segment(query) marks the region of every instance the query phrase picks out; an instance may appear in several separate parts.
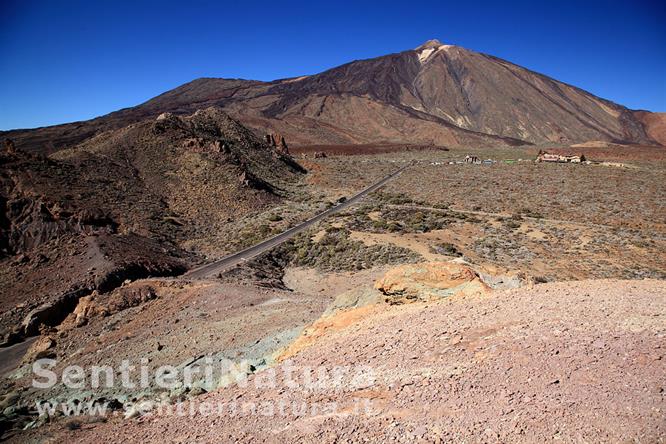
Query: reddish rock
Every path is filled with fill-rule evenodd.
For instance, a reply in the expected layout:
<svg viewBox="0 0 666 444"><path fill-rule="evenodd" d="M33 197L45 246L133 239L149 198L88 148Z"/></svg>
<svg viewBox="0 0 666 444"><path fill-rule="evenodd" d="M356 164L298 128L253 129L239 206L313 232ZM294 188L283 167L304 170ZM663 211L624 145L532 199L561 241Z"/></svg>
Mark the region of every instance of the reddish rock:
<svg viewBox="0 0 666 444"><path fill-rule="evenodd" d="M265 140L268 145L276 149L277 152L284 155L290 155L289 151L288 146L285 139L281 134L277 133L273 133L265 135Z"/></svg>

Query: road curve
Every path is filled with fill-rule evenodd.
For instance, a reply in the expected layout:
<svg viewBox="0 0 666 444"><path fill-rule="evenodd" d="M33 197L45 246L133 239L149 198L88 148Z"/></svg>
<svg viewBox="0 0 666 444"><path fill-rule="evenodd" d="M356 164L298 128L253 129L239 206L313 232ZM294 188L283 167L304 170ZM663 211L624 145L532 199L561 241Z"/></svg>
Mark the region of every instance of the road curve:
<svg viewBox="0 0 666 444"><path fill-rule="evenodd" d="M183 277L188 278L199 279L214 276L263 253L284 242L330 215L343 210L355 204L368 194L375 191L400 174L412 164L410 163L343 202L322 212L315 216L267 240L261 242L253 246L230 255L212 263L193 269L186 273Z"/></svg>

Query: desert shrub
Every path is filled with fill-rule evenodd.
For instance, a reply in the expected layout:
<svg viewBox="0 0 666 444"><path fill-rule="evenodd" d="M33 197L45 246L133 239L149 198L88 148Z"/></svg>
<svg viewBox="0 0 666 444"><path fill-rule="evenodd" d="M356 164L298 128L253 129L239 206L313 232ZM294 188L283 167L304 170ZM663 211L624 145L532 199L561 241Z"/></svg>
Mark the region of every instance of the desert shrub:
<svg viewBox="0 0 666 444"><path fill-rule="evenodd" d="M407 196L403 194L401 195L397 195L392 197L387 200L388 203L396 205L400 205L405 204L412 203L412 199Z"/></svg>
<svg viewBox="0 0 666 444"><path fill-rule="evenodd" d="M373 221L373 228L376 230L380 231L384 231L388 229L388 224L385 220L381 219L379 220Z"/></svg>
<svg viewBox="0 0 666 444"><path fill-rule="evenodd" d="M465 214L451 211L429 211L425 210L415 211L411 209L401 208L386 208L381 211L380 218L376 220L371 219L366 212L357 211L347 225L352 230L373 232L377 233L392 232L415 233L442 229L457 220L464 220L468 218ZM474 219L475 222L481 222L477 219Z"/></svg>
<svg viewBox="0 0 666 444"><path fill-rule="evenodd" d="M443 242L445 243L440 243L436 245L430 246L430 251L434 253L443 255L459 257L463 256L463 253L458 250L455 245L449 243Z"/></svg>
<svg viewBox="0 0 666 444"><path fill-rule="evenodd" d="M313 267L326 271L347 270L347 271L364 269L379 265L412 262L419 260L420 256L412 251L407 249L391 245L378 245L366 246L362 242L351 239L349 230L342 228L328 228L322 239L318 242L314 242L310 236L303 234L299 235L281 247L281 253L289 256L289 261L292 265Z"/></svg>
<svg viewBox="0 0 666 444"><path fill-rule="evenodd" d="M373 197L379 200L389 204L396 205L402 205L409 204L414 202L410 197L403 193L396 193L374 192Z"/></svg>
<svg viewBox="0 0 666 444"><path fill-rule="evenodd" d="M521 208L521 213L525 216L535 218L543 218L544 216L540 213L536 211L529 208L523 208L522 210Z"/></svg>
<svg viewBox="0 0 666 444"><path fill-rule="evenodd" d="M549 282L549 278L545 276L535 276L533 279L536 284L540 284L547 283Z"/></svg>
<svg viewBox="0 0 666 444"><path fill-rule="evenodd" d="M281 230L277 229L273 230L268 224L262 224L257 227L253 227L251 226L245 229L238 234L237 242L234 248L243 248L251 246L265 240L271 236L280 232Z"/></svg>
<svg viewBox="0 0 666 444"><path fill-rule="evenodd" d="M387 230L390 232L399 232L403 230L403 226L397 222L393 221L387 224Z"/></svg>
<svg viewBox="0 0 666 444"><path fill-rule="evenodd" d="M71 431L77 430L81 428L82 424L79 420L73 419L66 421L65 426L66 428Z"/></svg>

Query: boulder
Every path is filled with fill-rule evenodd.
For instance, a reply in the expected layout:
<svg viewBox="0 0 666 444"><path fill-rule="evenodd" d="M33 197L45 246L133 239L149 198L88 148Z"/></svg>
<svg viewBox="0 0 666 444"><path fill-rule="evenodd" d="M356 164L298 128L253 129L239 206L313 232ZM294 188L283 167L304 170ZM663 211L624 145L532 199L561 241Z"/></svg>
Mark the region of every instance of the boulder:
<svg viewBox="0 0 666 444"><path fill-rule="evenodd" d="M62 310L57 302L46 303L39 306L29 312L22 322L22 328L26 336L35 335L39 330L40 326L45 325L58 325L56 319L60 318Z"/></svg>
<svg viewBox="0 0 666 444"><path fill-rule="evenodd" d="M0 341L0 347L6 347L17 343L21 341L24 337L24 332L22 327L18 326L14 326L10 331L6 332Z"/></svg>
<svg viewBox="0 0 666 444"><path fill-rule="evenodd" d="M172 113L166 112L161 114L156 118L156 121L162 121L171 119L175 116Z"/></svg>
<svg viewBox="0 0 666 444"><path fill-rule="evenodd" d="M55 350L56 342L51 336L42 336L32 344L22 359L22 364L29 364L37 360L45 358L52 358L56 356Z"/></svg>
<svg viewBox="0 0 666 444"><path fill-rule="evenodd" d="M118 289L109 295L104 295L100 296L96 290L89 296L81 297L72 313L62 326L66 328L80 327L85 325L95 317L105 317L142 304L154 299L157 297L155 290L151 285L138 283L140 284L129 284Z"/></svg>
<svg viewBox="0 0 666 444"><path fill-rule="evenodd" d="M97 292L93 292L91 295L80 298L76 307L73 312L74 321L73 319L74 326L79 327L86 325L90 319L99 314L101 314L102 310L94 301Z"/></svg>
<svg viewBox="0 0 666 444"><path fill-rule="evenodd" d="M388 271L385 276L376 282L375 287L386 296L386 302L396 304L418 301L425 301L460 294L487 293L492 290L480 278L477 272L465 264L453 262L428 262L416 264L408 264L397 267Z"/></svg>
<svg viewBox="0 0 666 444"><path fill-rule="evenodd" d="M154 299L157 297L155 289L149 284L145 284L137 283L138 284L122 287L113 294L109 303L109 309L110 313L114 313L133 307L137 306Z"/></svg>
<svg viewBox="0 0 666 444"><path fill-rule="evenodd" d="M179 117L171 113L166 112L159 115L156 119L153 125L153 134L160 134L165 132L171 129L175 129L181 127L182 121Z"/></svg>

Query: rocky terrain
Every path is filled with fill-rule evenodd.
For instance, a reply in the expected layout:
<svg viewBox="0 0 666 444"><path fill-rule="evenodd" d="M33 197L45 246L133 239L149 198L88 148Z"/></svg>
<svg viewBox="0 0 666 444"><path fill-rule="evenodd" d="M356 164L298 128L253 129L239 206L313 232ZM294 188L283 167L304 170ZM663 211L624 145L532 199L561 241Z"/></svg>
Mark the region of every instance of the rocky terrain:
<svg viewBox="0 0 666 444"><path fill-rule="evenodd" d="M648 136L661 145L666 146L666 113L654 113L642 111L638 111L634 113L646 130Z"/></svg>
<svg viewBox="0 0 666 444"><path fill-rule="evenodd" d="M6 140L0 156L0 439L15 442L97 442L104 440L139 442L535 442L662 442L666 434L664 381L666 320L666 156L663 114L635 111L497 58L431 40L413 50L350 63L318 74L268 82L233 79L200 78L142 104L85 122L1 133ZM401 174L351 206L343 206L282 244L217 275L196 280L186 271L272 238L400 170ZM63 375L72 366L108 366L115 383L104 387L67 384L60 380L46 389L34 386L34 363L53 358L53 371ZM152 378L138 386L120 384L121 368L128 362L153 376L166 368L198 375L165 388ZM541 149L574 151L589 160L580 164L533 162ZM484 161L478 164L464 162L469 155ZM296 384L286 375L296 369Z"/></svg>
<svg viewBox="0 0 666 444"><path fill-rule="evenodd" d="M176 275L203 259L192 245L198 238L207 238L220 227L259 209L272 207L282 200L286 192L282 187L297 180L304 170L288 156L256 138L249 131L217 109L211 108L186 117L178 117L168 114L100 135L48 158L26 153L9 143L0 157L0 203L3 207L0 222L0 257L2 261L0 311L0 331L6 345L37 332L41 324L56 325L75 307L78 298L95 290L107 293L125 280L151 276Z"/></svg>
<svg viewBox="0 0 666 444"><path fill-rule="evenodd" d="M658 147L631 147L599 142L577 147L595 162L589 165L534 164L535 147L450 148L426 147L395 151L395 145L333 151L324 156L293 159L284 137L274 133L260 139L216 108L183 117L167 114L103 134L45 158L8 145L1 158L4 207L1 317L4 334L0 424L5 438L14 441L93 441L104 435L127 440L211 441L221 436L242 441L330 441L364 435L376 440L413 440L526 441L559 438L571 441L655 440L663 434L663 324L666 277L663 192L664 150ZM56 359L58 373L70 365L119 367L123 361L143 362L150 373L165 365L181 370L201 368L204 362L243 364L242 373L252 381L282 370L286 365L355 368L368 365L375 377L370 385L300 390L249 388L231 383L226 375L165 389L151 383L144 387L73 388L58 384L47 390L32 387L32 364L39 358ZM403 165L413 166L379 191L265 254L214 279L195 281L179 276L190 267L263 240L379 180ZM255 413L171 416L159 410L211 403L255 406ZM106 413L40 415L36 403L73 406L106 405ZM262 415L257 409L304 402L314 410ZM455 163L468 153L496 161L488 166Z"/></svg>
<svg viewBox="0 0 666 444"><path fill-rule="evenodd" d="M432 40L414 49L366 60L358 60L317 74L269 82L235 79L201 78L164 93L138 106L117 111L92 120L30 130L18 130L0 133L0 137L12 137L20 148L33 152L49 153L81 142L94 135L167 112L186 114L210 106L218 106L259 134L279 132L294 145L392 143L425 144L444 146L497 146L552 143L569 144L594 140L646 144L664 143L662 114L632 110L498 58L460 47Z"/></svg>
<svg viewBox="0 0 666 444"><path fill-rule="evenodd" d="M330 223L349 228L351 238L369 245L393 245L409 249L430 260L447 255L459 255L473 262L505 271L521 272L538 279L552 281L609 278L638 279L646 277L663 279L666 275L666 225L666 209L664 205L666 154L661 148L635 148L630 151L614 148L583 148L596 163L587 165L533 163L536 148L515 148L461 149L453 148L449 151L419 151L381 155L333 156L323 159L307 159L308 181L332 198L345 193L347 184L356 183L370 171L382 171L405 162L418 161L418 166L389 183L357 210L337 215ZM471 165L460 162L468 154L495 161L488 165Z"/></svg>
<svg viewBox="0 0 666 444"><path fill-rule="evenodd" d="M341 439L354 441L439 442L452 440L506 442L528 442L552 440L599 442L635 441L658 442L666 432L663 413L665 405L663 381L666 289L662 281L584 281L573 284L557 283L503 291L452 292L448 298L393 305L381 301L359 308L342 307L313 324L323 329L306 332L310 340L271 371L276 385L257 382L267 370L250 377L247 383L197 397L186 405L194 415L159 414L157 409L138 421L78 422L75 427L58 425L19 438L75 442L95 442L105 439L151 442L211 442L223 439L239 442L335 442ZM329 379L317 379L317 385L308 385L298 371L315 366L365 369L367 378L338 386ZM434 281L416 276L417 293ZM295 376L285 377L287 366Z"/></svg>

